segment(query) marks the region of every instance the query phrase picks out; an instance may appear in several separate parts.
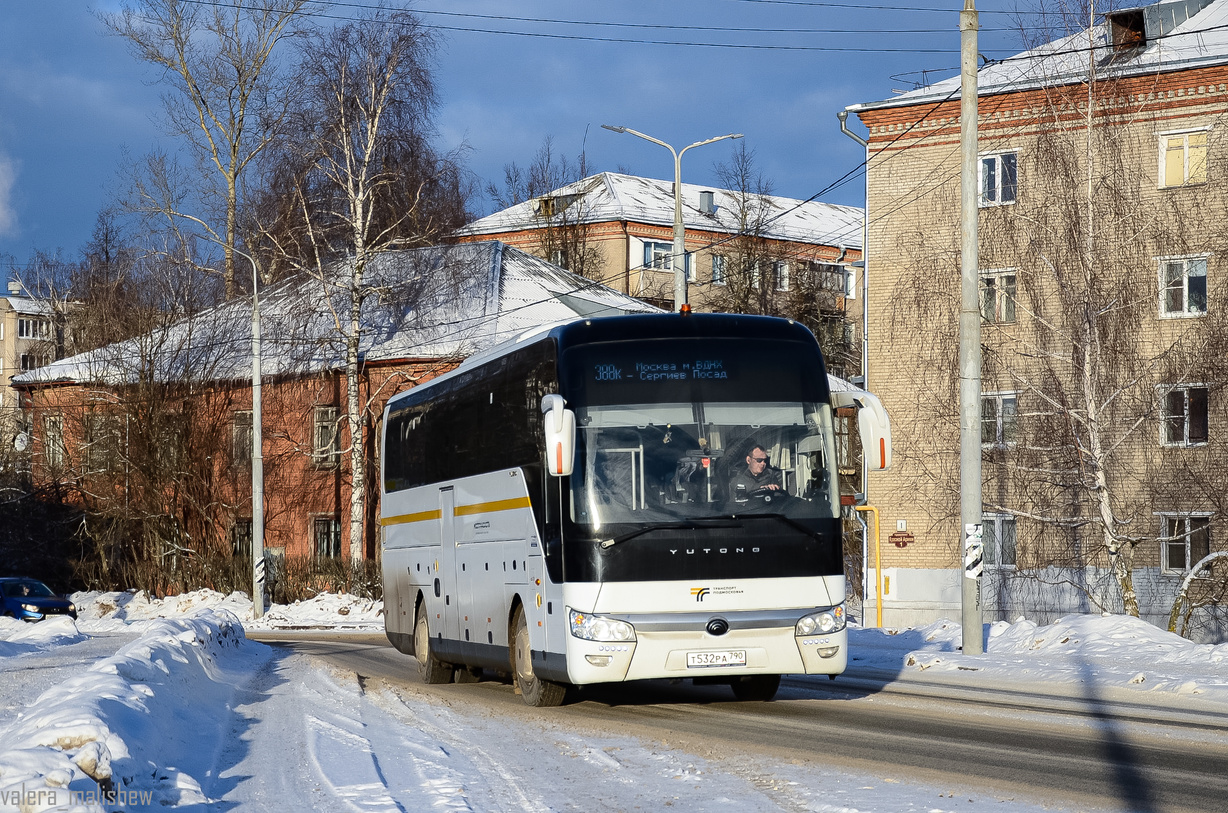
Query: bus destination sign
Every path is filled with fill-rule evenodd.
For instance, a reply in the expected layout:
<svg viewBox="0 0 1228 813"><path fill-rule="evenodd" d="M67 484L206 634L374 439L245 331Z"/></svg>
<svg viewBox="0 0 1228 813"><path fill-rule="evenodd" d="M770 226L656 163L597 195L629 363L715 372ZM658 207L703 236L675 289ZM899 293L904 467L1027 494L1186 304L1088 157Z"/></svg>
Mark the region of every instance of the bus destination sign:
<svg viewBox="0 0 1228 813"><path fill-rule="evenodd" d="M595 363L590 368L591 381L600 383L623 382L652 382L708 380L713 381L727 381L734 378L730 366L725 359L713 358L703 358L691 360L668 360L658 359L619 363Z"/></svg>

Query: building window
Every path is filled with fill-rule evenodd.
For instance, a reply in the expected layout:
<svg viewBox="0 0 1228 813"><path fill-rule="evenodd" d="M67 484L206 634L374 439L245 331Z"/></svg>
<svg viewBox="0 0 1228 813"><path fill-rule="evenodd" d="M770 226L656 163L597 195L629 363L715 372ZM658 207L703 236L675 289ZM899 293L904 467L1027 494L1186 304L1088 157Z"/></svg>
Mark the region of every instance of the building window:
<svg viewBox="0 0 1228 813"><path fill-rule="evenodd" d="M239 410L234 412L232 432L232 459L235 466L246 467L251 465L253 445L253 429L252 412L248 410Z"/></svg>
<svg viewBox="0 0 1228 813"><path fill-rule="evenodd" d="M1161 514L1161 566L1164 573L1182 573L1187 571L1210 552L1210 514Z"/></svg>
<svg viewBox="0 0 1228 813"><path fill-rule="evenodd" d="M338 417L338 409L334 407L316 407L314 411L313 432L313 463L319 467L333 468L339 465L340 457L340 429Z"/></svg>
<svg viewBox="0 0 1228 813"><path fill-rule="evenodd" d="M668 271L673 271L673 243L645 241L644 246L644 256L643 267L657 270ZM693 253L687 251L684 255L688 281L695 282L695 274L693 260Z"/></svg>
<svg viewBox="0 0 1228 813"><path fill-rule="evenodd" d="M982 428L982 446L986 448L1005 448L1015 443L1017 434L1017 395L1013 393L993 393L983 395L981 400L982 412L981 422Z"/></svg>
<svg viewBox="0 0 1228 813"><path fill-rule="evenodd" d="M38 339L45 340L50 337L50 322L44 319L30 318L18 318L18 337L26 339Z"/></svg>
<svg viewBox="0 0 1228 813"><path fill-rule="evenodd" d="M983 516L982 539L984 548L983 563L989 567L1015 568L1017 551L1016 522L1014 516L1007 514L987 514Z"/></svg>
<svg viewBox="0 0 1228 813"><path fill-rule="evenodd" d="M1161 397L1162 419L1162 444L1170 446L1187 446L1207 443L1209 436L1208 404L1209 398L1209 389L1205 386L1181 386L1166 390Z"/></svg>
<svg viewBox="0 0 1228 813"><path fill-rule="evenodd" d="M231 528L231 539L232 555L248 559L252 558L253 532L252 518L235 518Z"/></svg>
<svg viewBox="0 0 1228 813"><path fill-rule="evenodd" d="M711 281L713 285L726 285L726 258L722 255L712 254L712 274Z"/></svg>
<svg viewBox="0 0 1228 813"><path fill-rule="evenodd" d="M1160 260L1161 316L1201 316L1207 313L1207 257L1199 257L1164 259Z"/></svg>
<svg viewBox="0 0 1228 813"><path fill-rule="evenodd" d="M58 415L48 415L43 418L44 438L44 459L47 466L52 469L60 469L64 464L65 454L63 430L63 417Z"/></svg>
<svg viewBox="0 0 1228 813"><path fill-rule="evenodd" d="M119 418L114 415L95 413L87 415L85 455L86 471L95 472L109 471L115 468L122 447Z"/></svg>
<svg viewBox="0 0 1228 813"><path fill-rule="evenodd" d="M36 369L46 364L46 358L38 354L30 353L23 353L20 357L20 363L22 371L28 371Z"/></svg>
<svg viewBox="0 0 1228 813"><path fill-rule="evenodd" d="M322 558L337 558L341 556L341 523L337 517L314 517L313 522L313 549L316 556Z"/></svg>
<svg viewBox="0 0 1228 813"><path fill-rule="evenodd" d="M1207 179L1207 130L1191 132L1160 135L1160 187L1175 187L1205 183Z"/></svg>
<svg viewBox="0 0 1228 813"><path fill-rule="evenodd" d="M789 264L784 261L775 261L773 264L773 272L775 283L775 289L778 291L788 291L790 286L790 273Z"/></svg>
<svg viewBox="0 0 1228 813"><path fill-rule="evenodd" d="M1012 269L1004 271L989 271L981 274L981 304L983 321L995 323L1012 323L1016 321L1016 272Z"/></svg>
<svg viewBox="0 0 1228 813"><path fill-rule="evenodd" d="M984 207L1015 203L1017 195L1017 154L1012 152L980 157L979 198L980 206Z"/></svg>

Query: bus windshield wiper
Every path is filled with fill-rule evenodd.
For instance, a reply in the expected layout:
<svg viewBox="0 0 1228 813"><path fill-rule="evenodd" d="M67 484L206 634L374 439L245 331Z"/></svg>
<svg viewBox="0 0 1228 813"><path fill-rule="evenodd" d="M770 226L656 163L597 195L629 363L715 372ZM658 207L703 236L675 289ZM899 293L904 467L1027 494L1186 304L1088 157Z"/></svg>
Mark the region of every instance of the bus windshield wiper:
<svg viewBox="0 0 1228 813"><path fill-rule="evenodd" d="M805 534L813 536L815 531L811 529L791 518L779 513L750 513L736 515L738 519L766 519L768 518L780 520L794 529Z"/></svg>
<svg viewBox="0 0 1228 813"><path fill-rule="evenodd" d="M658 524L638 529L619 536L601 541L600 548L606 549L639 536L652 532L663 530L696 530L702 528L738 528L742 527L740 522L730 522L728 518L717 518L695 517L687 518L687 522Z"/></svg>

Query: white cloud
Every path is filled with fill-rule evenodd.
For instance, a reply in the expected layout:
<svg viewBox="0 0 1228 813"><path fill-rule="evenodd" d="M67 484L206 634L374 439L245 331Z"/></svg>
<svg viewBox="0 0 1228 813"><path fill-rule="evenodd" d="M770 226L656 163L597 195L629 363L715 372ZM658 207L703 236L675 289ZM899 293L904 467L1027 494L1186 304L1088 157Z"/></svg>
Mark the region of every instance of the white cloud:
<svg viewBox="0 0 1228 813"><path fill-rule="evenodd" d="M17 230L17 219L15 210L12 203L12 194L16 179L17 171L15 163L7 156L0 154L0 236L13 236Z"/></svg>

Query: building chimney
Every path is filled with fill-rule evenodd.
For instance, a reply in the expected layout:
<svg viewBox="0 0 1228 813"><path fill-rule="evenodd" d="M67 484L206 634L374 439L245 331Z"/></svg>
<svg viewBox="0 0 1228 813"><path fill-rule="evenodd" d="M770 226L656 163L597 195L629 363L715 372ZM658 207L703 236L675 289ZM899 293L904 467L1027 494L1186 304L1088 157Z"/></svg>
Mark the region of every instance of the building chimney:
<svg viewBox="0 0 1228 813"><path fill-rule="evenodd" d="M699 200L699 209L705 214L711 215L715 214L714 193L711 191L700 191Z"/></svg>

